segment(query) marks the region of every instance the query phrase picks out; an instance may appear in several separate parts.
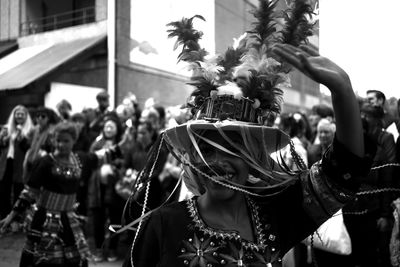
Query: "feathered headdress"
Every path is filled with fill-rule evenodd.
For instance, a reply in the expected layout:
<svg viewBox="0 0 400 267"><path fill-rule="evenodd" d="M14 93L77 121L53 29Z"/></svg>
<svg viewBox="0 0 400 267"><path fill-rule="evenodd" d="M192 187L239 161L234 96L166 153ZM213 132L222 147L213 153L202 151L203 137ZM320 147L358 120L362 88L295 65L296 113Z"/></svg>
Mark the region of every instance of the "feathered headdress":
<svg viewBox="0 0 400 267"><path fill-rule="evenodd" d="M279 59L272 57L271 51L273 46L278 43L288 43L296 45L306 42L312 27L307 18L311 13L311 8L307 0L298 0L293 2L291 8L285 11L283 16L284 26L279 24L282 15L275 11L276 1L259 0L260 5L253 13L256 19L251 29L236 40L233 46L228 48L225 53L210 57L199 43L203 33L193 28L193 19L205 20L202 16L196 15L190 18L184 18L179 21L169 23L168 36L177 39L174 48L182 47L177 60L187 62L192 70L193 74L189 83L195 87L187 104L194 115L194 119L184 124L169 128L164 131L150 154L148 162L136 181L134 188L135 192L150 180L153 172L157 167L159 155L165 143L172 154L183 164L185 171L189 172L193 167L188 159L198 146L197 142L201 136L201 132L210 130L219 132L228 142L232 142L226 132L238 132L243 139L238 156L248 163L252 173L273 191L285 185L291 181L284 169L278 166L269 155L287 146L291 138L276 128L264 126L263 121L270 116L280 112L283 90L279 87L288 82L288 73L290 66L283 64Z"/></svg>
<svg viewBox="0 0 400 267"><path fill-rule="evenodd" d="M312 15L312 8L308 0L298 0L293 2L288 10L284 11L282 15L275 11L277 1L260 0L258 9L252 12L257 21L252 24L253 28L236 40L234 46L228 48L224 54L205 59L208 54L198 43L203 33L192 28L194 18L205 20L199 15L169 23L169 37L177 37L174 49L182 45L182 51L178 57L178 61L184 61L190 64L193 74L189 83L195 87L187 104L197 119L220 120L228 119L262 124L265 119L271 115L280 113L283 92L281 86L289 83L288 73L291 69L289 66L272 57L271 50L275 43L286 43L296 46L307 42L307 38L313 34L312 29L313 25L308 17ZM283 26L279 25L278 20L283 17Z"/></svg>

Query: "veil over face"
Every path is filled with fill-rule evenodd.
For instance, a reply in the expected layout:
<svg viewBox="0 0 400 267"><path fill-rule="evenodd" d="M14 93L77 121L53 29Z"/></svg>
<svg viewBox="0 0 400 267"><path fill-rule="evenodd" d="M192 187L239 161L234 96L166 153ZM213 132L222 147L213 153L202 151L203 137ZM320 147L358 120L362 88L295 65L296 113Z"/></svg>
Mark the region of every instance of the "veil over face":
<svg viewBox="0 0 400 267"><path fill-rule="evenodd" d="M187 187L197 196L205 192L202 183L199 179L199 175L203 170L199 170L197 165L201 165L208 166L206 159L209 151L217 150L242 159L249 167L249 177L245 185L239 185L225 179L217 179L226 185L258 191L269 192L275 192L276 189L291 183L295 177L280 163L279 150L289 144L290 137L278 129L260 125L253 125L236 121L226 121L210 123L202 120L198 121L194 120L184 124L168 129L164 133L164 139L171 151L183 164L183 179ZM210 171L213 172L212 168L216 166L209 166ZM274 159L270 154L274 154Z"/></svg>

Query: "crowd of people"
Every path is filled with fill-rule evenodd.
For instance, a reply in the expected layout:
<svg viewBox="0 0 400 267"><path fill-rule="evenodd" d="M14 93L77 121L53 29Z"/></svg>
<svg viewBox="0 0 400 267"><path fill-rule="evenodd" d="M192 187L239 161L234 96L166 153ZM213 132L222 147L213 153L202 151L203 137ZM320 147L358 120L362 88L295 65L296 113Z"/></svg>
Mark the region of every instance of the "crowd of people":
<svg viewBox="0 0 400 267"><path fill-rule="evenodd" d="M187 119L187 113L177 107L164 108L160 105L150 105L140 109L134 95L127 96L113 111L109 107L109 94L103 90L96 96L98 107L91 109L85 109L79 113L71 114L72 104L65 100L60 101L55 110L48 107L39 107L29 110L21 105L16 106L10 113L7 123L2 126L0 144L1 170L0 188L1 192L0 219L15 231L23 230L23 225L27 226L28 240L34 239L34 229L27 220L36 208L35 201L42 208L44 199L47 204L53 201L67 202L72 205L55 208L74 213L79 220L75 222L83 226L85 234L94 240L89 254L86 246L80 247L78 256L98 262L106 260L115 262L121 255L121 249L118 253L119 240L117 236L110 238L109 225L120 225L125 201L130 194L133 182L144 164L147 153L161 131L169 125L181 123ZM160 191L167 193L180 174L178 164L169 161L160 172ZM63 165L67 168L64 177L74 172L78 178L76 184L71 185L54 177L48 178L41 177L53 173L52 166ZM51 245L51 239L47 239L48 244L39 242L38 246L50 246L54 249L53 256L57 253L57 243ZM37 263L44 252L39 249L34 258L30 257L29 261ZM44 185L48 179L56 179L59 184L48 187ZM40 231L58 236L57 230L46 229ZM70 195L69 200L56 197L57 194ZM40 196L41 187L46 188L45 196ZM25 249L33 250L33 240ZM115 150L117 146L119 153L103 153ZM79 230L72 235L84 235ZM64 143L72 143L66 150ZM54 256L53 262L57 262L58 258ZM47 221L49 215L44 215ZM48 210L43 214L50 214ZM21 262L26 262L26 257Z"/></svg>
<svg viewBox="0 0 400 267"><path fill-rule="evenodd" d="M305 266L400 267L399 223L400 201L400 99L387 103L384 93L373 89L357 99L346 72L305 42L313 25L302 19L288 16L278 38L268 39L276 30L268 21L274 7L273 2L261 6L254 14L259 21L250 32L223 56L205 60L206 51L197 43L203 34L192 28L193 18L204 19L199 15L168 24L170 37L178 37L176 47L184 46L178 59L190 63L193 70L192 84L195 88L185 106L166 107L151 98L141 107L133 93L127 96L111 111L108 92L102 91L95 96L99 106L71 114L73 103L61 99L55 110L41 106L31 110L21 105L14 107L0 133L0 234L25 230L27 238L21 255L20 266L88 266L88 262L118 261L121 246L127 246L124 266L234 266L301 267ZM292 68L296 68L313 80L326 86L332 93L332 106L320 104L309 109L280 114L282 89ZM316 248L312 243L302 242L340 210L351 241L351 251L345 255ZM294 1L293 13L304 14L308 10L306 1ZM131 230L118 235L108 231L117 225Z"/></svg>
<svg viewBox="0 0 400 267"><path fill-rule="evenodd" d="M19 104L12 110L7 123L1 129L0 194L0 216L3 220L13 210L25 210L29 209L20 203L28 193L23 191L24 187L33 185L38 178L37 163L50 155L56 155L59 148L55 136L64 130L59 128L68 122L76 128L72 150L84 163L81 178L75 190L76 198L73 209L86 223L85 234L93 239L90 259L98 262L106 260L115 262L120 256L118 252L119 241L117 235L106 241L109 235L108 225L121 225L124 206L132 191L132 186L139 172L145 165L148 153L160 134L164 129L184 123L190 118L189 111L175 107L167 108L158 104L148 105L141 109L133 95L126 97L115 110L109 110L108 95L105 91L97 95L98 106L95 110L85 109L81 113L71 114L71 104L66 101L61 101L56 110L46 107L39 107L31 111ZM372 262L378 264L372 266L390 266L389 243L394 223L392 201L399 195L395 193L373 193L377 189L399 188L399 172L397 168L388 166L371 172L362 183L360 189L372 193L359 196L343 208L344 220L352 241L352 254L348 256L338 255L314 248L314 258L323 266L339 265L344 266L368 266ZM329 105L320 104L313 107L307 112L281 113L269 126L279 128L290 137L295 149L306 166L310 168L313 164L321 160L333 142L336 130L334 111ZM394 129L400 130L400 111L388 113L384 93L374 90L359 100L363 129L369 137L370 146L376 146L376 154L373 160L372 167L399 162L400 136L389 132L388 128L394 125ZM154 208L160 205L171 193L180 176L182 168L166 149L161 154L163 165L153 173L152 186L153 193L148 207ZM120 143L123 138L127 139L121 149L121 156L98 163L90 163L83 155L91 155L99 151L109 149ZM294 261L301 266L306 266L310 251L305 245L301 244L294 248ZM285 163L292 171L299 168L288 145L281 152ZM184 188L177 191L173 200L181 200L193 195ZM140 205L133 209L133 218L140 218ZM25 223L20 213L18 223ZM14 231L18 230L21 224L14 224Z"/></svg>
<svg viewBox="0 0 400 267"><path fill-rule="evenodd" d="M68 122L76 128L72 151L78 155L88 154L111 148L120 142L124 138L128 140L121 148L122 156L100 163L85 163L81 170L82 176L76 189L76 201L73 209L86 222L85 231L93 240L90 259L98 262L106 260L115 262L120 256L118 252L119 241L117 235L105 242L110 233L107 225L121 225L124 206L132 191L132 186L139 172L145 165L148 153L160 133L166 128L184 123L190 118L189 111L175 107L167 108L157 104L140 108L133 95L126 97L115 110L109 110L108 95L105 91L97 95L98 107L92 110L86 109L79 113L71 114L71 104L66 101L61 101L56 110L46 107L39 107L31 111L19 104L12 110L7 123L1 129L0 194L0 209L2 220L13 210L27 210L21 208L21 201L27 193L23 191L24 186L34 184L38 171L35 165L48 155L54 155L58 149L55 138L60 131L60 126ZM352 254L348 256L338 255L314 248L314 258L323 266L339 265L344 266L373 266L368 264L375 262L379 266L390 266L389 245L392 229L394 224L392 202L399 195L395 193L373 193L377 189L399 188L400 181L398 168L390 166L370 172L361 185L360 190L372 193L358 197L343 208L344 220L352 241ZM336 130L334 111L329 105L320 104L313 107L307 112L282 113L270 126L281 129L290 137L295 149L307 168L321 160L333 142ZM400 111L396 114L387 111L384 94L379 91L368 91L366 98L359 98L359 103L364 132L369 136L370 146L376 146L376 154L372 166L381 166L386 164L399 162L399 135L386 130L392 125L398 131L400 127ZM153 173L152 190L156 192L151 199L149 207L154 208L160 205L171 193L181 173L181 167L166 150L162 152L163 166ZM301 244L294 248L295 262L301 266L306 266L310 251L305 245ZM299 168L288 145L282 153L285 164L292 170ZM186 199L192 195L184 188L176 193L174 200ZM139 218L140 206L133 210L133 218ZM21 224L14 224L14 231L18 230ZM24 220L19 218L18 222L23 224ZM81 160L88 162L83 155Z"/></svg>
<svg viewBox="0 0 400 267"><path fill-rule="evenodd" d="M359 190L366 193L358 196L352 201L343 207L342 212L343 218L352 243L352 250L351 255L339 255L314 248L314 259L318 261L320 266L391 266L390 259L389 245L394 223L392 202L399 197L399 191L400 183L398 166L394 165L400 163L399 153L400 139L398 133L400 129L399 114L400 101L396 100L397 109L388 111L385 95L380 91L371 89L364 98L359 97L360 114L364 132L368 138L365 145L376 146L376 152L372 162L372 170L361 183ZM332 143L335 135L336 129L335 119L333 111L329 106L319 105L313 107L307 118L302 112L290 114L282 114L278 122L279 127L291 137L296 149L303 159L306 165L310 167L321 159ZM304 264L311 259L310 250L304 245L300 245L294 250L297 255L297 261ZM292 169L296 167L289 151L285 151L285 161ZM391 189L397 189L397 193L390 192ZM373 169L379 166L387 166L383 168ZM380 191L376 189L384 189Z"/></svg>

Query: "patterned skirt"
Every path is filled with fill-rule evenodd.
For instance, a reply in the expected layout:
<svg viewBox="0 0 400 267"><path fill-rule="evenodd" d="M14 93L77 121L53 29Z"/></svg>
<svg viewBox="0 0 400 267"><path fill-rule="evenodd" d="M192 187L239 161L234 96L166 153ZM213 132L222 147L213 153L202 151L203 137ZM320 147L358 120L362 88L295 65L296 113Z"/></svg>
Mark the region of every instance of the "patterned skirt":
<svg viewBox="0 0 400 267"><path fill-rule="evenodd" d="M26 266L44 264L49 265L80 266L90 258L90 252L77 215L72 211L75 200L75 195L67 195L59 194L47 191L42 191L36 207L31 210L26 217L27 233L27 240L22 252L21 264L29 259L30 264L26 264Z"/></svg>

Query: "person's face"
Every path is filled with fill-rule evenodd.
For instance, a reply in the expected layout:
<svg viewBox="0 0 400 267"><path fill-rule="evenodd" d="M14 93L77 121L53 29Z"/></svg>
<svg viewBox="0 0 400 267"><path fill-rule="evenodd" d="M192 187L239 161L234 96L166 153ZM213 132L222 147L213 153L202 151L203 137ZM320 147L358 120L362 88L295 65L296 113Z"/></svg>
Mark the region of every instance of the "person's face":
<svg viewBox="0 0 400 267"><path fill-rule="evenodd" d="M310 114L308 118L311 129L315 132L314 133L317 131L317 126L319 122L321 119L321 117L319 115L315 114Z"/></svg>
<svg viewBox="0 0 400 267"><path fill-rule="evenodd" d="M85 125L85 122L81 120L77 120L74 122L77 128L78 132L78 133L82 133L81 132Z"/></svg>
<svg viewBox="0 0 400 267"><path fill-rule="evenodd" d="M55 136L55 144L56 152L58 152L58 154L64 156L68 156L72 151L75 141L72 136L68 133L60 132L62 133L57 133Z"/></svg>
<svg viewBox="0 0 400 267"><path fill-rule="evenodd" d="M383 105L383 101L380 99L378 99L377 95L374 93L368 93L367 95L367 99L370 104L374 106L381 106Z"/></svg>
<svg viewBox="0 0 400 267"><path fill-rule="evenodd" d="M369 114L364 112L361 112L361 118L367 122L368 128L368 132L371 133L375 131L378 128L379 120L375 118Z"/></svg>
<svg viewBox="0 0 400 267"><path fill-rule="evenodd" d="M140 121L143 122L148 122L152 125L154 129L158 130L160 126L159 127L160 123L159 117L155 114L151 112L148 110L144 110L141 115Z"/></svg>
<svg viewBox="0 0 400 267"><path fill-rule="evenodd" d="M22 109L17 109L14 114L14 118L15 122L17 125L21 125L25 123L27 116L26 112Z"/></svg>
<svg viewBox="0 0 400 267"><path fill-rule="evenodd" d="M331 144L333 140L334 136L334 133L329 125L320 125L318 128L318 134L321 145L327 146Z"/></svg>
<svg viewBox="0 0 400 267"><path fill-rule="evenodd" d="M115 137L117 133L117 127L116 122L108 120L104 125L104 134L106 138L110 139Z"/></svg>
<svg viewBox="0 0 400 267"><path fill-rule="evenodd" d="M103 109L107 109L109 106L109 99L107 98L101 98L103 99L99 99L98 102L100 108Z"/></svg>
<svg viewBox="0 0 400 267"><path fill-rule="evenodd" d="M142 144L145 146L149 145L151 142L152 141L151 134L148 130L146 126L147 125L140 125L138 126L137 135L137 142Z"/></svg>
<svg viewBox="0 0 400 267"><path fill-rule="evenodd" d="M62 105L58 107L58 110L59 112L64 118L68 118L70 113L70 109L65 105Z"/></svg>
<svg viewBox="0 0 400 267"><path fill-rule="evenodd" d="M239 157L227 153L217 149L217 148L202 141L199 145L200 150L205 160L211 168L207 167L197 153L196 154L193 159L194 163L201 171L217 180L228 181L241 185L245 184L249 176L249 167L247 163ZM228 188L215 182L201 174L198 174L201 178L207 193L215 199L225 200L234 197L238 192ZM217 133L211 132L211 134L207 134L207 138L212 140L225 147L230 147L228 143ZM232 151L232 148L228 149Z"/></svg>
<svg viewBox="0 0 400 267"><path fill-rule="evenodd" d="M49 119L47 115L45 114L38 114L36 117L36 121L40 128L42 128L48 125L48 121Z"/></svg>

